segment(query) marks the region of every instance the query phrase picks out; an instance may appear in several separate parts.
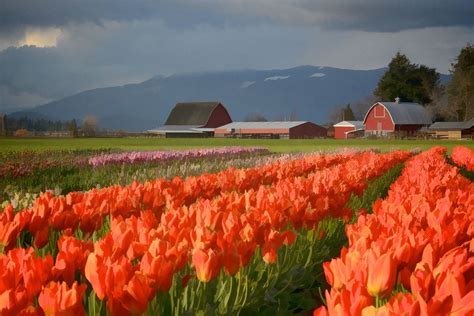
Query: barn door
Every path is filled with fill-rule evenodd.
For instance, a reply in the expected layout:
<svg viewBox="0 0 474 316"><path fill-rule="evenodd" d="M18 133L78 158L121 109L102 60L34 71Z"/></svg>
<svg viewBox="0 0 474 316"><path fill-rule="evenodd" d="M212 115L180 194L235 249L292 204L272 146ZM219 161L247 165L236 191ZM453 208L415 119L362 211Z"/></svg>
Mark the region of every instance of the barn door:
<svg viewBox="0 0 474 316"><path fill-rule="evenodd" d="M377 134L382 135L382 122L377 122Z"/></svg>

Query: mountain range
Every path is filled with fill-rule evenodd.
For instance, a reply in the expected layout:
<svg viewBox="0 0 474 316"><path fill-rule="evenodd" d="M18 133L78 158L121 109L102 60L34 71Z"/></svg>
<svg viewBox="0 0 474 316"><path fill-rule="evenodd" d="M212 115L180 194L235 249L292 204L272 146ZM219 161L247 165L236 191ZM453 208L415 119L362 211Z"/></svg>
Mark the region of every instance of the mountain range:
<svg viewBox="0 0 474 316"><path fill-rule="evenodd" d="M132 131L142 131L162 125L175 104L179 102L202 101L220 101L225 105L234 121L244 120L248 115L259 114L270 120L290 118L321 123L327 122L336 105L342 105L359 100L371 95L386 68L370 70L353 70L312 66L302 66L289 69L273 70L244 70L192 73L167 76L157 76L141 83L89 90L24 111L13 112L12 116L44 117L55 120L81 120L88 115L97 117L100 128L121 129ZM441 82L446 81L450 76L441 75Z"/></svg>

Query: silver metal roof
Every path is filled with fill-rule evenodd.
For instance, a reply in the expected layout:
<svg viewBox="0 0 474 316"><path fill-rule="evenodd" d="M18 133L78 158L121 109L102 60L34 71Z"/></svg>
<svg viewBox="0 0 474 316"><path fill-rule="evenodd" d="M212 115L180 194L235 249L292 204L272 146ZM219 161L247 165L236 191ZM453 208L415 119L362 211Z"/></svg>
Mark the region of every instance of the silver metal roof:
<svg viewBox="0 0 474 316"><path fill-rule="evenodd" d="M459 122L436 122L431 125L430 124L429 130L459 130L468 129L474 126L474 119L469 120L471 121Z"/></svg>
<svg viewBox="0 0 474 316"><path fill-rule="evenodd" d="M173 133L196 133L196 134L204 132L204 130L200 129L200 125L166 125L150 130L146 132L158 134Z"/></svg>
<svg viewBox="0 0 474 316"><path fill-rule="evenodd" d="M364 122L366 121L368 113L378 104L382 104L388 111L394 123L400 125L428 125L432 123L432 121L428 113L423 106L417 103L408 103L386 102L377 102L370 108L365 117Z"/></svg>
<svg viewBox="0 0 474 316"><path fill-rule="evenodd" d="M233 122L217 128L215 129L287 129L301 125L309 121L269 121L267 122Z"/></svg>

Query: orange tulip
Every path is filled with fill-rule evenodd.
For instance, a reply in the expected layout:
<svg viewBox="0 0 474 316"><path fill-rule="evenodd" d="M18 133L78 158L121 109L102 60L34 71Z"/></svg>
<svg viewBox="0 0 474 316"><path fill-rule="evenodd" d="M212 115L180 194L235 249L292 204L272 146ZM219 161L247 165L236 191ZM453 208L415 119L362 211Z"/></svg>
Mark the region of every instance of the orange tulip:
<svg viewBox="0 0 474 316"><path fill-rule="evenodd" d="M143 256L140 265L140 271L151 280L151 286L158 291L165 292L171 288L174 270L175 267L173 262L167 259L163 256L154 256L148 252Z"/></svg>
<svg viewBox="0 0 474 316"><path fill-rule="evenodd" d="M55 278L65 281L69 284L73 284L76 271L80 271L83 275L86 262L89 255L93 250L93 244L90 242L79 240L73 237L63 236L58 240L58 246L59 252L56 258L56 261L52 271Z"/></svg>
<svg viewBox="0 0 474 316"><path fill-rule="evenodd" d="M358 284L353 283L347 289L343 289L339 291L332 289L331 292L326 291L326 300L328 312L329 315L360 315L363 309L368 306L372 305L372 299L365 289ZM323 310L319 312L324 313Z"/></svg>
<svg viewBox="0 0 474 316"><path fill-rule="evenodd" d="M326 279L331 286L336 289L342 289L348 282L350 278L350 272L342 260L337 258L327 262L323 263L323 268L326 278Z"/></svg>
<svg viewBox="0 0 474 316"><path fill-rule="evenodd" d="M460 299L453 302L453 305L451 311L451 315L454 316L466 316L473 315L474 313L474 290L472 290L463 297Z"/></svg>
<svg viewBox="0 0 474 316"><path fill-rule="evenodd" d="M84 308L82 303L82 299L86 289L86 285L84 284L79 285L75 281L70 289L65 282L59 283L51 282L45 287L44 287L39 296L38 301L40 306L46 315L55 315L59 316L74 315L84 315Z"/></svg>
<svg viewBox="0 0 474 316"><path fill-rule="evenodd" d="M0 214L0 247L5 252L13 248L18 237L20 232L24 229L29 221L30 221L31 213L27 211L21 211L14 214L12 205L9 204Z"/></svg>
<svg viewBox="0 0 474 316"><path fill-rule="evenodd" d="M121 305L131 314L141 314L145 312L147 308L148 303L151 298L152 291L147 282L146 278L140 274L136 273L130 280L123 288L120 294L120 298L114 298L119 301L120 301Z"/></svg>
<svg viewBox="0 0 474 316"><path fill-rule="evenodd" d="M392 258L390 254L386 253L376 259L374 255L369 255L368 269L367 290L371 296L382 296L390 292L393 288L395 282L396 270L395 262Z"/></svg>
<svg viewBox="0 0 474 316"><path fill-rule="evenodd" d="M219 272L221 267L221 263L220 256L211 249L205 250L199 249L195 249L192 256L192 262L195 268L197 278L202 282L208 282L213 279L217 276Z"/></svg>
<svg viewBox="0 0 474 316"><path fill-rule="evenodd" d="M21 285L15 289L10 289L3 291L0 295L0 315L17 315L22 309L26 308L29 302L28 296L26 291Z"/></svg>
<svg viewBox="0 0 474 316"><path fill-rule="evenodd" d="M434 279L431 271L427 270L417 270L410 276L410 287L415 295L423 297L424 300L429 300L432 296L434 292Z"/></svg>

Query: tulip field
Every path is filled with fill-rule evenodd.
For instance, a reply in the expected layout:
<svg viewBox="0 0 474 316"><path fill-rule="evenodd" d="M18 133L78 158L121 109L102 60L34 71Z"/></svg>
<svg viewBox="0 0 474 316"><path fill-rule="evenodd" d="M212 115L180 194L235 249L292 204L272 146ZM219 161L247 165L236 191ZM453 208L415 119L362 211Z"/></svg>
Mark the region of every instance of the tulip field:
<svg viewBox="0 0 474 316"><path fill-rule="evenodd" d="M443 147L412 151L402 150L345 149L303 153L275 153L262 146L157 151L118 152L113 150L93 150L46 152L26 151L0 156L0 315L354 315L474 315L474 150L464 146L456 146L450 151Z"/></svg>

